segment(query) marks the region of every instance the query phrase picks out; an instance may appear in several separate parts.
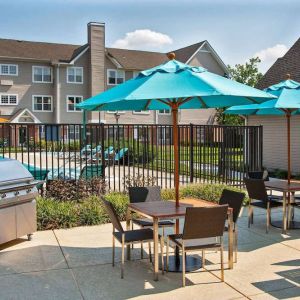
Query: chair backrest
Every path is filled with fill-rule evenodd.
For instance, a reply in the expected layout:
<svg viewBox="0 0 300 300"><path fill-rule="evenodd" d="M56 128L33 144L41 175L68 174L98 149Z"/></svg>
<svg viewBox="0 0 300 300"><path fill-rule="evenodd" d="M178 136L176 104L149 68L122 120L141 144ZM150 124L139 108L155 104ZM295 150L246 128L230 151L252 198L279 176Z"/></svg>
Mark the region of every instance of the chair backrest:
<svg viewBox="0 0 300 300"><path fill-rule="evenodd" d="M84 166L82 170L81 171L80 175L80 179L91 179L94 177L101 177L103 176L103 172L104 168L103 165L95 165L91 164L93 165L88 165Z"/></svg>
<svg viewBox="0 0 300 300"><path fill-rule="evenodd" d="M269 178L268 171L266 170L262 171L249 171L248 173L248 177L252 179L262 179L266 181L269 181Z"/></svg>
<svg viewBox="0 0 300 300"><path fill-rule="evenodd" d="M161 196L161 188L158 186L149 186L147 187L129 187L129 197L130 203L147 202L162 201Z"/></svg>
<svg viewBox="0 0 300 300"><path fill-rule="evenodd" d="M241 208L245 197L245 194L240 192L224 189L220 198L219 203L221 205L228 204L229 207L233 209L233 221L235 224L237 220L240 213Z"/></svg>
<svg viewBox="0 0 300 300"><path fill-rule="evenodd" d="M267 191L265 187L264 180L262 179L256 179L248 178L244 178L244 180L248 193L250 199L261 200L259 201L267 202L268 200L268 196Z"/></svg>
<svg viewBox="0 0 300 300"><path fill-rule="evenodd" d="M102 197L100 197L100 198L103 203L107 213L108 214L111 221L113 225L118 231L123 233L124 231L123 227L122 226L115 210L111 202L110 202L106 200Z"/></svg>
<svg viewBox="0 0 300 300"><path fill-rule="evenodd" d="M217 205L219 206L207 207L187 207L186 212L183 234L183 239L194 239L214 237L223 236L225 223L227 217L228 205Z"/></svg>
<svg viewBox="0 0 300 300"><path fill-rule="evenodd" d="M127 154L128 150L128 148L123 148L117 152L115 156L115 160L119 160L123 159L123 157Z"/></svg>

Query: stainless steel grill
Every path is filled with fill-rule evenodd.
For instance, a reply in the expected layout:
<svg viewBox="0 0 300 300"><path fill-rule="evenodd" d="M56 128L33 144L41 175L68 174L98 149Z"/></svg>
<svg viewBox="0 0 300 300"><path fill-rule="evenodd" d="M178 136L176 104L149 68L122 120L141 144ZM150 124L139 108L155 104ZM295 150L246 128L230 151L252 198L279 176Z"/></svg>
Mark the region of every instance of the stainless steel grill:
<svg viewBox="0 0 300 300"><path fill-rule="evenodd" d="M36 220L36 201L35 199L38 194L36 186L37 183L31 174L19 161L10 159L2 158L0 161L0 244L10 241L22 236L27 235L29 240L31 239L32 233L36 231L37 227Z"/></svg>

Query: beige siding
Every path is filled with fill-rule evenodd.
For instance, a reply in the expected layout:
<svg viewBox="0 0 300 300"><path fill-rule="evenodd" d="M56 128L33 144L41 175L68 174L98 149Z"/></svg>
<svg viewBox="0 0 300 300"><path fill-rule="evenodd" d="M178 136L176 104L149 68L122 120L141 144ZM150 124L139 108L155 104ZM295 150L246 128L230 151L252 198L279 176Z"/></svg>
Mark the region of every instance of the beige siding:
<svg viewBox="0 0 300 300"><path fill-rule="evenodd" d="M83 67L83 84L67 83L67 67L60 67L60 80L61 84L60 97L60 110L62 123L81 123L83 116L82 112L67 112L67 96L70 95L82 96L84 100L90 97L89 90L89 70L88 66L89 58L89 53L87 52L82 56L74 63L74 67Z"/></svg>
<svg viewBox="0 0 300 300"><path fill-rule="evenodd" d="M263 125L263 162L264 166L268 169L287 169L287 133L286 118L277 116L248 116L248 125ZM293 116L291 119L291 148L292 170L293 173L300 173L300 116Z"/></svg>
<svg viewBox="0 0 300 300"><path fill-rule="evenodd" d="M8 76L0 75L0 80L11 80L14 84L10 86L0 85L0 93L9 93L18 95L18 105L14 106L0 105L1 115L11 115L15 113L20 109L27 108L31 111L33 110L32 103L32 95L51 95L54 103L54 96L53 83L32 83L32 66L50 66L50 64L44 63L34 63L30 62L14 61L0 61L0 63L18 64L18 76ZM35 116L42 122L54 122L54 112L34 112Z"/></svg>

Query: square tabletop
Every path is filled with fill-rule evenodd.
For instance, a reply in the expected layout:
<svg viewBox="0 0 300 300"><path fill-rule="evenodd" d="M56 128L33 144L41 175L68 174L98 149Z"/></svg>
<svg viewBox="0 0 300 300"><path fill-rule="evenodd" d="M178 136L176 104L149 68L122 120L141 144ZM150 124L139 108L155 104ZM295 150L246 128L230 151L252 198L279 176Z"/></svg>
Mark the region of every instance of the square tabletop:
<svg viewBox="0 0 300 300"><path fill-rule="evenodd" d="M146 202L130 203L128 207L132 210L139 213L155 218L169 218L173 217L176 218L185 216L187 207L209 207L216 206L217 204L203 200L190 198L186 199L180 200L180 204L177 208L174 201L168 201Z"/></svg>
<svg viewBox="0 0 300 300"><path fill-rule="evenodd" d="M290 182L290 184L289 185L287 180L275 180L273 181L266 181L265 184L266 188L278 191L287 192L293 192L300 191L300 183L296 182Z"/></svg>

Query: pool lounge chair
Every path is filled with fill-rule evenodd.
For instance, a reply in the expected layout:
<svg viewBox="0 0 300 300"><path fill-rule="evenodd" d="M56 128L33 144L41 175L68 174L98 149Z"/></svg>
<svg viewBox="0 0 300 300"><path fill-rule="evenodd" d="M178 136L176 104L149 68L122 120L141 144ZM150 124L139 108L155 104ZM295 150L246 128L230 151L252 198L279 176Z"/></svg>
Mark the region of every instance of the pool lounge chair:
<svg viewBox="0 0 300 300"><path fill-rule="evenodd" d="M124 160L124 163L128 153L128 148L124 148L120 149L115 155L114 160L115 163L119 163L117 162L122 163Z"/></svg>
<svg viewBox="0 0 300 300"><path fill-rule="evenodd" d="M82 168L80 175L80 179L83 179L88 180L93 178L94 177L103 177L104 173L103 171L104 171L105 166L101 165L91 164L92 165L87 165Z"/></svg>

